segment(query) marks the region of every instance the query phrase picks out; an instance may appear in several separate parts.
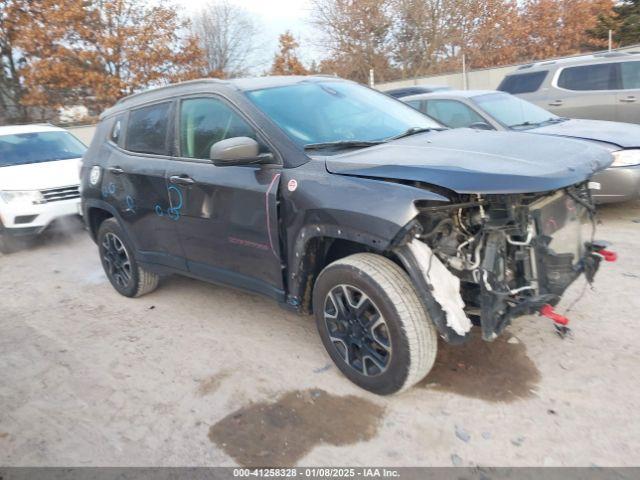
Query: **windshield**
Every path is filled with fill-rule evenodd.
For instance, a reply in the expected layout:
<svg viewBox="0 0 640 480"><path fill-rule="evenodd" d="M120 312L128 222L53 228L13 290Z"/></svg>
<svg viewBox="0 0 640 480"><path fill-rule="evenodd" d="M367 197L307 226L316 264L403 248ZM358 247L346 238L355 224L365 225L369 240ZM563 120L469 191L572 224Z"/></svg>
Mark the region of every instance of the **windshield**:
<svg viewBox="0 0 640 480"><path fill-rule="evenodd" d="M301 146L334 142L376 142L400 135L411 129L443 128L440 124L410 107L386 95L353 83L328 81L316 83L303 83L294 85L250 91L246 94L252 102L269 117L295 142Z"/></svg>
<svg viewBox="0 0 640 480"><path fill-rule="evenodd" d="M504 125L510 128L515 127L530 128L551 120L559 120L559 118L551 113L533 104L511 95L502 93L493 93L476 96L471 99L485 111Z"/></svg>
<svg viewBox="0 0 640 480"><path fill-rule="evenodd" d="M86 147L70 133L58 131L26 133L0 136L0 167L44 162L77 158L83 157Z"/></svg>

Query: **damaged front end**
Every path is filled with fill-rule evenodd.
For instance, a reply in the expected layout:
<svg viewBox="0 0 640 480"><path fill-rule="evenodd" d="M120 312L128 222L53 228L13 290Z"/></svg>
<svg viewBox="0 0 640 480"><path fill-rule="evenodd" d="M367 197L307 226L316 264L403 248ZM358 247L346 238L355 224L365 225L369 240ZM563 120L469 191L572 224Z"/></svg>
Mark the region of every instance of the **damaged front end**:
<svg viewBox="0 0 640 480"><path fill-rule="evenodd" d="M458 343L463 342L473 323L480 325L484 339L490 341L496 338L515 317L540 312L553 318L553 308L571 283L583 272L591 283L602 259L612 260L612 253L605 251L605 244L594 241L595 209L586 183L550 192L537 194L489 195L466 195L447 205L416 202L419 214L396 239L394 251L408 270L432 319L447 342Z"/></svg>

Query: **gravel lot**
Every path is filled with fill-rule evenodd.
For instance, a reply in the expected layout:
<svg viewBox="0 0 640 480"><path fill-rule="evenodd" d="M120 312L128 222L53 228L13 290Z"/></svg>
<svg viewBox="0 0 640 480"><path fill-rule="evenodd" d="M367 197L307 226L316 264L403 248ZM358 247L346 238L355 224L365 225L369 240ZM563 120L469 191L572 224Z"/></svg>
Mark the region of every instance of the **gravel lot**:
<svg viewBox="0 0 640 480"><path fill-rule="evenodd" d="M593 290L588 288L570 313L574 336L561 341L548 320L533 316L520 319L494 345L475 341L460 349L441 345L437 366L422 384L401 396L380 398L358 389L339 374L324 351L311 318L288 313L267 299L183 278L169 277L154 294L133 301L119 296L107 282L100 265L95 246L77 223L64 234L47 234L29 248L0 259L0 465L11 466L360 465L415 466L483 465L628 466L640 464L640 329L640 207L639 203L602 208L599 238L611 240L621 259L616 264L604 264ZM584 290L583 278L570 289L558 310L564 311Z"/></svg>

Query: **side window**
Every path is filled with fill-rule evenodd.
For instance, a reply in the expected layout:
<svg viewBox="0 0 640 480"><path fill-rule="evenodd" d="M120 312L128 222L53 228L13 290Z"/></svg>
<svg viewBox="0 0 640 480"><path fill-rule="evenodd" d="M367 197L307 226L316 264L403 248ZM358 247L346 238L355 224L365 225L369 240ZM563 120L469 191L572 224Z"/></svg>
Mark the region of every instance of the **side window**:
<svg viewBox="0 0 640 480"><path fill-rule="evenodd" d="M407 104L413 108L419 111L422 111L421 107L421 103L423 103L419 100L415 100L411 101L408 101Z"/></svg>
<svg viewBox="0 0 640 480"><path fill-rule="evenodd" d="M558 82L558 86L567 90L582 91L612 90L616 88L615 81L615 64L598 64L594 65L589 65L565 68L561 73Z"/></svg>
<svg viewBox="0 0 640 480"><path fill-rule="evenodd" d="M134 152L165 155L167 154L167 143L166 139L169 120L169 115L170 103L167 102L133 110L130 113L127 130L126 141L126 149Z"/></svg>
<svg viewBox="0 0 640 480"><path fill-rule="evenodd" d="M209 159L209 153L212 145L219 141L230 138L243 136L257 139L254 130L233 110L222 101L214 98L196 98L182 101L180 111L180 151L182 157L202 159Z"/></svg>
<svg viewBox="0 0 640 480"><path fill-rule="evenodd" d="M546 77L548 72L546 71L539 72L536 72L520 74L509 75L505 77L499 86L498 90L514 94L519 94L535 92L539 89Z"/></svg>
<svg viewBox="0 0 640 480"><path fill-rule="evenodd" d="M429 100L427 103L426 113L450 128L458 128L467 127L478 122L486 122L483 118L469 107L460 102L453 100Z"/></svg>
<svg viewBox="0 0 640 480"><path fill-rule="evenodd" d="M620 64L621 72L621 81L623 89L640 89L640 64L639 60L634 62L625 62Z"/></svg>

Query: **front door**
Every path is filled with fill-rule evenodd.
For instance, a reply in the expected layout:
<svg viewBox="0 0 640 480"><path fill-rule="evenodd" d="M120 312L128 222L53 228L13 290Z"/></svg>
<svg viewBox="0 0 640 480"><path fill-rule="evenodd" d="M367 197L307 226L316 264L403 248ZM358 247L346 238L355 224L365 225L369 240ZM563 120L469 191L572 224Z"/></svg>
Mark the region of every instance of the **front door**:
<svg viewBox="0 0 640 480"><path fill-rule="evenodd" d="M278 194L281 165L231 166L222 167L213 165L209 158L211 146L221 140L239 136L255 138L260 144L260 138L246 120L220 97L183 98L178 109L180 158L175 159L167 172L167 185L175 196L174 211L175 221L190 271L196 276L237 286L282 299L283 291L278 213Z"/></svg>

